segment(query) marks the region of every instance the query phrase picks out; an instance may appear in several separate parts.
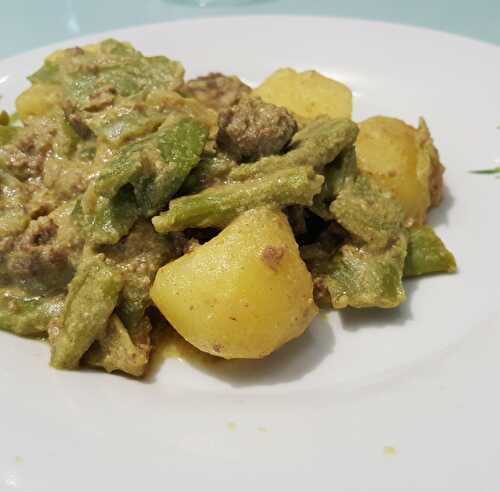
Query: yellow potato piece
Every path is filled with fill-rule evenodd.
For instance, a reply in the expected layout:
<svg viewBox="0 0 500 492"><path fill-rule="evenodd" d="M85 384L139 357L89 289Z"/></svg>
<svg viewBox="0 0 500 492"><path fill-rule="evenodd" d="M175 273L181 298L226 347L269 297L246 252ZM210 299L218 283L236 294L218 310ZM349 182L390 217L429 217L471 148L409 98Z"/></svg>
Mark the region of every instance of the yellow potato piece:
<svg viewBox="0 0 500 492"><path fill-rule="evenodd" d="M408 225L415 224L424 224L426 217L427 211L431 204L431 184L436 190L433 194L439 194L439 200L432 199L433 204L439 204L442 181L433 186L433 176L441 177L443 168L439 161L438 155L424 121L421 120L418 130L399 119L381 116L376 116L359 123L360 132L356 142L356 150L359 171L363 174L368 175L375 179L381 187L391 192L404 208Z"/></svg>
<svg viewBox="0 0 500 492"><path fill-rule="evenodd" d="M22 122L25 122L31 116L41 116L48 113L52 108L61 103L61 90L58 86L47 84L35 84L18 96L16 100L16 110Z"/></svg>
<svg viewBox="0 0 500 492"><path fill-rule="evenodd" d="M246 212L236 219L215 238L160 269L151 290L151 297L158 308L175 329L188 341L201 350L225 358L260 358L266 356L288 341L301 335L318 312L313 300L313 288L311 276L301 258L292 232L285 216L279 211L262 208Z"/></svg>
<svg viewBox="0 0 500 492"><path fill-rule="evenodd" d="M348 87L315 71L298 72L289 68L284 68L276 71L252 92L265 101L286 108L301 118L310 119L323 115L327 115L334 118L350 118L352 114L352 93Z"/></svg>

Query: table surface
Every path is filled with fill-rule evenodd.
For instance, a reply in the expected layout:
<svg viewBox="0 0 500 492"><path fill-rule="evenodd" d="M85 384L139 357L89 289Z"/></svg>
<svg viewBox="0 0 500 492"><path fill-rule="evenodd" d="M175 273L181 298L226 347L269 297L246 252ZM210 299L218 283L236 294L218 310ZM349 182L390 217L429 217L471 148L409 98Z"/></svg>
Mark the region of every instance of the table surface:
<svg viewBox="0 0 500 492"><path fill-rule="evenodd" d="M8 0L2 2L0 58L5 57L47 44L88 34L141 24L191 18L226 15L273 14L322 15L360 18L393 22L426 27L471 37L500 45L500 0L420 0L361 0L349 2L342 0L125 0Z"/></svg>

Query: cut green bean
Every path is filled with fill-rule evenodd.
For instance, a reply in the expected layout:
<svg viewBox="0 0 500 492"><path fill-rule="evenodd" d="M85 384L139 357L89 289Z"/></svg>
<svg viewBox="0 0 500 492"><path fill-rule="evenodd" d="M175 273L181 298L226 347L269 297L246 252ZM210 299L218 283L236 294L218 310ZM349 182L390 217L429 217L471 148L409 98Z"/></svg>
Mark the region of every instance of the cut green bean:
<svg viewBox="0 0 500 492"><path fill-rule="evenodd" d="M199 161L207 136L207 129L193 119L172 114L157 132L127 146L98 176L94 185L87 190L81 202L81 220L88 239L95 244L114 244L129 231L139 216L149 217L165 207L170 199L179 189L190 172Z"/></svg>
<svg viewBox="0 0 500 492"><path fill-rule="evenodd" d="M182 195L197 193L211 186L223 184L228 176L232 169L236 168L237 164L231 159L223 154L209 157L202 158L197 166L193 170L186 179L180 191Z"/></svg>
<svg viewBox="0 0 500 492"><path fill-rule="evenodd" d="M18 128L10 126L6 126L0 125L0 145L5 145L9 143L9 142L13 140L18 131Z"/></svg>
<svg viewBox="0 0 500 492"><path fill-rule="evenodd" d="M136 339L136 343L117 315L112 315L104 333L94 344L84 356L83 362L89 365L103 368L108 372L120 371L138 377L143 375L149 361L149 355L151 348L149 333L151 330L151 325L147 317L142 319L135 331ZM141 341L137 343L139 331Z"/></svg>
<svg viewBox="0 0 500 492"><path fill-rule="evenodd" d="M406 277L409 277L441 272L448 273L456 272L457 267L455 259L453 255L446 247L430 226L417 226L409 229L408 234L408 252L405 263L404 273Z"/></svg>
<svg viewBox="0 0 500 492"><path fill-rule="evenodd" d="M330 209L330 205L335 198L348 184L353 182L357 174L357 166L355 149L352 145L343 150L334 162L325 167L324 173L325 179L321 192L315 196L313 206L309 208L318 216L327 221L332 220L334 216Z"/></svg>
<svg viewBox="0 0 500 492"><path fill-rule="evenodd" d="M184 118L172 124L167 121L159 130L157 140L159 154L155 160L148 163L150 169L133 179L133 184L137 202L143 216L150 217L163 208L174 194L179 190L187 176L198 163L207 139L208 130L192 118Z"/></svg>
<svg viewBox="0 0 500 492"><path fill-rule="evenodd" d="M88 241L94 244L116 244L122 237L128 233L139 216L139 212L131 189L125 187L120 190L116 196L110 199L102 196L92 196L90 189L86 192L83 199L78 201L75 207L73 214L75 219L81 226Z"/></svg>
<svg viewBox="0 0 500 492"><path fill-rule="evenodd" d="M351 244L344 245L335 253L331 261L326 264L321 262L318 263L319 269L312 268L315 279L315 287L319 292L315 296L324 299L326 292L331 300L331 305L336 309L342 309L350 306L356 308L368 308L372 307L387 308L393 308L405 302L406 296L402 282L403 270L407 245L406 235L402 232L396 242L382 252L373 252Z"/></svg>
<svg viewBox="0 0 500 492"><path fill-rule="evenodd" d="M56 368L65 369L72 369L77 367L81 358L96 339L103 335L110 317L118 301L118 296L123 284L121 276L117 270L106 263L103 255L96 255L84 259L79 266L75 276L69 285L65 303L63 325L60 331L52 340L51 365Z"/></svg>
<svg viewBox="0 0 500 492"><path fill-rule="evenodd" d="M373 249L382 249L399 233L403 225L404 217L404 212L400 205L389 195L383 192L366 177L360 176L342 190L332 204L330 208L336 220L357 240L367 245Z"/></svg>
<svg viewBox="0 0 500 492"><path fill-rule="evenodd" d="M44 335L47 331L47 325L51 320L60 316L63 312L64 300L64 296L61 295L49 297L37 296L29 296L22 289L15 287L5 287L0 289L0 330L9 331L17 335L24 336L35 336Z"/></svg>
<svg viewBox="0 0 500 492"><path fill-rule="evenodd" d="M27 200L27 192L24 184L16 178L3 169L0 161L0 238L21 233L28 225L30 218L26 212L24 206ZM0 263L3 261L0 258Z"/></svg>
<svg viewBox="0 0 500 492"><path fill-rule="evenodd" d="M322 176L315 174L310 167L298 167L279 171L259 179L250 180L243 183L234 183L210 188L198 194L182 197L171 201L169 210L159 216L153 218L153 225L158 232L165 233L172 231L179 231L192 227L223 227L243 211L260 206L282 207L294 204L311 205L313 197L318 193L324 180Z"/></svg>

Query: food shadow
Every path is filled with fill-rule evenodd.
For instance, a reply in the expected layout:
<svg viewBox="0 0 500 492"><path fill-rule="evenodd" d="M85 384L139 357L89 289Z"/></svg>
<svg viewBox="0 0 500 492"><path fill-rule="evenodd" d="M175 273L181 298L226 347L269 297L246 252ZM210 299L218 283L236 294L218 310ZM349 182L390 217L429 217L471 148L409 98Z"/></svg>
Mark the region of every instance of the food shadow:
<svg viewBox="0 0 500 492"><path fill-rule="evenodd" d="M181 340L181 359L192 367L200 371L235 387L265 386L285 383L299 380L312 371L327 357L333 352L335 343L332 326L322 313L313 323L311 327L300 337L286 344L278 350L265 358L256 360L244 359L225 360L202 353L186 342ZM160 370L167 361L161 357L151 364L150 370L142 382L147 383L154 383Z"/></svg>
<svg viewBox="0 0 500 492"><path fill-rule="evenodd" d="M354 332L363 329L385 329L388 327L403 327L405 324L413 319L412 308L412 299L420 285L419 278L404 279L404 285L407 297L407 300L401 305L396 308L388 309L375 308L359 309L345 309L340 311L340 316L342 327L347 330Z"/></svg>
<svg viewBox="0 0 500 492"><path fill-rule="evenodd" d="M266 358L258 360L230 360L208 367L204 366L203 370L215 377L236 387L257 386L266 386L285 383L299 380L312 371L327 357L333 352L335 343L332 327L324 315L320 315L303 335L287 344Z"/></svg>

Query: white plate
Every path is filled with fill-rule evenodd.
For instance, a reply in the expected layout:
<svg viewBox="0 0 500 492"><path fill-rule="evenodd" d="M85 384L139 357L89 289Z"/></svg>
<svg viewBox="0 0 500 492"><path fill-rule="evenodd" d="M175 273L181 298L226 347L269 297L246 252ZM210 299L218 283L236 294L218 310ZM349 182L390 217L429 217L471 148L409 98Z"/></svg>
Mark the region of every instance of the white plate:
<svg viewBox="0 0 500 492"><path fill-rule="evenodd" d="M0 333L0 490L65 492L159 490L259 490L423 491L492 491L500 489L500 448L498 379L500 375L500 335L499 228L500 182L492 176L469 175L468 170L494 165L500 154L500 48L433 31L387 24L332 18L278 17L243 17L176 22L117 31L70 42L64 46L94 42L110 35L130 42L148 54L166 54L184 62L190 76L215 70L236 74L255 84L277 67L315 68L348 84L354 90L356 120L379 113L397 116L415 124L419 115L425 115L447 167L445 204L430 219L449 247L456 253L460 271L458 275L429 277L407 283L409 302L399 310L351 312L321 317L307 334L264 361L221 364L207 371L171 359L146 383L96 372L60 372L47 368L48 350L43 344ZM8 107L26 83L24 79L55 46L0 61L0 90Z"/></svg>

